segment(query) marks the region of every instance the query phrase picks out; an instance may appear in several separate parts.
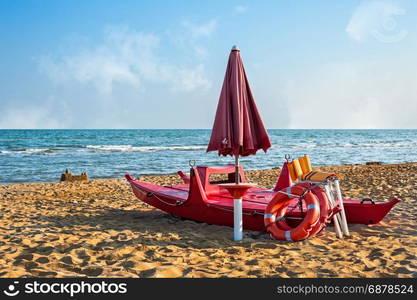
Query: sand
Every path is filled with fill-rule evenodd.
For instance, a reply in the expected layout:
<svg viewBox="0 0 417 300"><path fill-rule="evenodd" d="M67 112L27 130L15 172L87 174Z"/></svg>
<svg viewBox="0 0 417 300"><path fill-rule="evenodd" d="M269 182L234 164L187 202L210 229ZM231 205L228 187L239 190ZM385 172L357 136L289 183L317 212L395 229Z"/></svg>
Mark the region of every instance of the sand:
<svg viewBox="0 0 417 300"><path fill-rule="evenodd" d="M244 242L233 242L231 228L178 219L142 203L133 196L127 183L124 179L102 180L93 180L81 183L56 183L0 185L0 277L72 277L76 276L99 277L417 277L417 163L374 166L354 165L319 168L326 171L337 171L345 175L342 185L343 196L362 197L371 197L379 201L386 201L393 195L403 199L381 223L373 226L355 225L350 227L352 236L343 240L337 239L332 227L328 228L322 236L295 243L271 240L266 234L257 235L250 231L244 231ZM280 169L263 171L246 171L247 179L264 187L272 187ZM175 175L160 176L143 176L142 180L164 184L180 182L179 177Z"/></svg>

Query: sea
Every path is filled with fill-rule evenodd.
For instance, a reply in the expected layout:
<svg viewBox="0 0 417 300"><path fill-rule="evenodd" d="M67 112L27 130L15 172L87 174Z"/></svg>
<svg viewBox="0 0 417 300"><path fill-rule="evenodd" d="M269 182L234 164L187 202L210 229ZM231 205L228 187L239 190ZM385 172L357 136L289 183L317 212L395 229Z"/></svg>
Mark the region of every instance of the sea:
<svg viewBox="0 0 417 300"><path fill-rule="evenodd" d="M86 172L92 179L107 178L120 178L128 172L135 176L147 174L168 174L183 170L188 172L190 163L200 165L221 165L234 163L234 157L221 157L215 152L206 153L206 147L210 138L211 130L203 129L159 129L97 130L0 130L0 184L40 182L58 182L61 174L67 169L75 174ZM396 163L413 162L417 161L417 130L302 130L268 129L273 146L265 153L261 150L255 155L239 159L245 169L268 169L282 166L286 153L295 158L306 154L310 155L313 166L353 164L363 164L367 162Z"/></svg>

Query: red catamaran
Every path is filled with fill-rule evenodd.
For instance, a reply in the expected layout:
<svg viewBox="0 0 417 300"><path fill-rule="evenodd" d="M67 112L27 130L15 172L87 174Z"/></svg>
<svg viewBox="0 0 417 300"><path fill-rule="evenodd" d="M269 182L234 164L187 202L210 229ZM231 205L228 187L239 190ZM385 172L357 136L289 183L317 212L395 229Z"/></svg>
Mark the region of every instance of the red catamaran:
<svg viewBox="0 0 417 300"><path fill-rule="evenodd" d="M190 176L183 177L184 184L161 186L137 180L130 175L125 175L134 193L138 199L152 206L175 216L217 225L233 226L233 199L227 190L221 187L218 183L234 183L235 165L230 165L219 167L199 166L190 168ZM348 223L353 224L375 224L381 221L388 213L395 204L399 202L399 198L394 198L387 202L375 202L370 199L343 199L344 206ZM278 192L262 188L251 188L243 198L243 227L250 230L265 231L264 218L264 213L268 204ZM306 207L299 207L295 198L287 210L287 219L295 226L302 220ZM213 176L226 173L227 179L222 181L213 181ZM242 166L239 166L239 172L242 182L246 182Z"/></svg>

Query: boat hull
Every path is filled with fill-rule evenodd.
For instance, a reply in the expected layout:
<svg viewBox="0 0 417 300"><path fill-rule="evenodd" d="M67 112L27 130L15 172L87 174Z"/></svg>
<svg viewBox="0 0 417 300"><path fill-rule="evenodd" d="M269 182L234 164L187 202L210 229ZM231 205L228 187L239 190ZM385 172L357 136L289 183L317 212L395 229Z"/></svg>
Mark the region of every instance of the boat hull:
<svg viewBox="0 0 417 300"><path fill-rule="evenodd" d="M229 207L228 205L222 206L207 204L197 199L187 200L183 204L171 205L176 203L176 201L166 195L165 190L161 189L157 186L151 191L147 185L144 186L142 182L134 181L129 181L133 192L138 199L150 205L174 216L215 225L228 226L233 227L233 207ZM245 210L243 217L243 229L259 231L264 230L263 214L260 210L259 213L254 210L251 211Z"/></svg>
<svg viewBox="0 0 417 300"><path fill-rule="evenodd" d="M132 188L133 192L138 199L152 206L175 216L206 223L227 226L233 226L233 199L228 195L226 191L222 191L208 195L203 195L196 182L197 187L193 187L193 183L170 186L161 186L143 182L136 180L129 175L125 175ZM352 199L344 199L344 206L348 223L353 224L376 224L382 220L400 199L395 198L388 202L380 203L361 202L360 200ZM243 200L243 225L244 229L259 231L265 230L263 214L267 205L276 193L270 190L257 188L250 190ZM296 200L290 205L293 208L289 210L287 215L289 225L295 226L301 222L303 214Z"/></svg>
<svg viewBox="0 0 417 300"><path fill-rule="evenodd" d="M387 202L370 202L361 202L364 200L348 199L343 200L347 222L353 224L376 224L383 220L383 218L387 215L394 205L401 201L397 198L394 198Z"/></svg>

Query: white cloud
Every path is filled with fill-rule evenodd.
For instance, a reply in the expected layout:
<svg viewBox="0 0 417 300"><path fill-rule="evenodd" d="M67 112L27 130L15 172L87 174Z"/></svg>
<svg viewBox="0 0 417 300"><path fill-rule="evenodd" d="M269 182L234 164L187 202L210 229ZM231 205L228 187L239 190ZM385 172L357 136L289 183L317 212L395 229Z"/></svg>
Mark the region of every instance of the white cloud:
<svg viewBox="0 0 417 300"><path fill-rule="evenodd" d="M245 13L247 11L247 7L242 5L238 5L233 8L233 9L235 13Z"/></svg>
<svg viewBox="0 0 417 300"><path fill-rule="evenodd" d="M182 21L182 26L186 28L191 34L193 38L197 38L206 36L206 37L211 35L213 33L217 26L217 19L213 19L203 24L196 24L186 20Z"/></svg>
<svg viewBox="0 0 417 300"><path fill-rule="evenodd" d="M285 86L284 98L288 105L289 127L294 128L416 128L417 126L415 115L417 108L417 64L412 66L405 60L396 64L386 62L382 63L360 62L362 63L336 62L305 72L302 77L288 80Z"/></svg>
<svg viewBox="0 0 417 300"><path fill-rule="evenodd" d="M150 33L134 30L128 27L113 26L106 28L94 42L88 38L82 38L81 44L79 38L65 39L65 45L56 45L62 50L51 55L45 55L39 59L39 68L46 77L50 98L45 100L43 95L39 95L41 111L35 108L24 111L16 109L10 110L7 121L0 123L4 127L19 127L24 114L31 115L28 128L61 128L105 128L166 127L167 123L180 127L187 123L189 116L185 117L189 101L195 101L196 95L199 100L209 96L212 83L208 77L204 58L208 55L205 45L208 39L193 38L191 32L182 26L177 27L175 31L166 31L161 34ZM159 118L151 117L158 109L165 117L163 121ZM9 108L20 106L10 103ZM180 110L178 114L171 114L176 109ZM179 43L183 37L187 44ZM6 112L7 108L3 107L1 112ZM186 94L193 94L192 98L186 96ZM15 115L16 121L12 122ZM201 117L196 120L201 122Z"/></svg>
<svg viewBox="0 0 417 300"><path fill-rule="evenodd" d="M406 11L390 1L382 1L374 0L372 1L362 1L355 10L346 28L346 31L351 38L357 41L364 41L370 38L373 38L381 42L391 43L400 41L406 37L408 33L398 25L395 16L405 15Z"/></svg>
<svg viewBox="0 0 417 300"><path fill-rule="evenodd" d="M175 91L190 92L198 88L207 89L210 85L210 81L205 78L205 70L203 65L189 67L178 64L165 62L163 57L157 54L161 47L161 42L159 37L155 35L132 30L126 27L109 27L104 32L103 40L97 45L82 48L57 58L46 56L40 60L40 68L54 81L62 84L73 82L92 85L102 94L111 94L116 84L123 84L144 90L146 82L167 84ZM189 84L189 73L198 79L194 84ZM199 29L203 32L207 32L207 30Z"/></svg>
<svg viewBox="0 0 417 300"><path fill-rule="evenodd" d="M180 91L190 92L198 88L207 89L211 87L211 82L205 78L202 74L204 74L204 65L198 65L194 70L186 69L178 69L177 84L173 85Z"/></svg>

